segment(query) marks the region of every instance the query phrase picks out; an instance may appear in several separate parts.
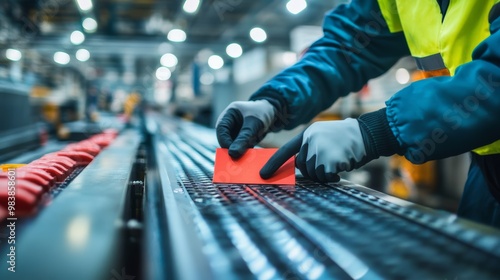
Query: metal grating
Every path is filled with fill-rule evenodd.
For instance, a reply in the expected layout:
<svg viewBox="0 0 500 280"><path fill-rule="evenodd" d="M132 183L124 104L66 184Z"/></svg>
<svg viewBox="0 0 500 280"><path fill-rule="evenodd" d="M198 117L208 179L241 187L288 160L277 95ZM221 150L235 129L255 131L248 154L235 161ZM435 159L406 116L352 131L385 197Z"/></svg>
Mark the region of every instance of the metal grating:
<svg viewBox="0 0 500 280"><path fill-rule="evenodd" d="M500 274L499 262L500 236L494 229L488 230L458 221L454 216L415 206L398 205L373 192L365 191L347 182L335 184L320 184L300 178L296 186L222 185L211 183L216 144L213 131L183 123L177 126L166 126L160 140L168 151L168 160L177 177L177 188L188 195L196 212L208 227L218 246L229 259L232 272L242 278L353 279L455 279L460 278L493 279Z"/></svg>

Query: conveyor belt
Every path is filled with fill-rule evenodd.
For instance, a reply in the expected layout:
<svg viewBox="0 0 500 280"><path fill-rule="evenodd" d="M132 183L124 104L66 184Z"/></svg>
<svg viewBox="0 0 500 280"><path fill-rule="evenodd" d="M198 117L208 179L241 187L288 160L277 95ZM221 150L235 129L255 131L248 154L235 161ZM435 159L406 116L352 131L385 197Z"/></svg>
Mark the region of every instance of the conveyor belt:
<svg viewBox="0 0 500 280"><path fill-rule="evenodd" d="M133 190L139 192L143 189L144 176L139 174L144 172L140 151L141 135L135 130L126 130L96 156L92 162L83 169L79 167L62 183L53 188L46 197L48 206L43 202L37 214L32 217L22 217L16 220L15 265L15 273L7 270L10 248L7 244L7 236L0 236L0 258L1 262L0 279L42 279L61 280L71 279L78 280L113 279L127 273L139 274L135 265L131 265L129 261L141 256L136 251L137 245L129 242L140 223L137 210L142 208L139 202L132 200L143 195L132 195ZM6 224L2 224L0 233L4 233Z"/></svg>
<svg viewBox="0 0 500 280"><path fill-rule="evenodd" d="M213 278L272 279L276 278L321 279L493 279L500 275L500 234L497 230L460 219L449 213L436 211L406 202L345 181L339 183L321 184L299 178L296 186L224 185L212 184L214 152L217 146L214 131L187 123L149 115L148 128L151 133L157 169L149 174L149 200L146 212L149 216L146 251L152 255L165 258L171 265L166 267L164 262L149 266L154 273L148 276L168 275L180 279ZM159 211L151 204L164 206ZM163 233L151 233L151 228Z"/></svg>

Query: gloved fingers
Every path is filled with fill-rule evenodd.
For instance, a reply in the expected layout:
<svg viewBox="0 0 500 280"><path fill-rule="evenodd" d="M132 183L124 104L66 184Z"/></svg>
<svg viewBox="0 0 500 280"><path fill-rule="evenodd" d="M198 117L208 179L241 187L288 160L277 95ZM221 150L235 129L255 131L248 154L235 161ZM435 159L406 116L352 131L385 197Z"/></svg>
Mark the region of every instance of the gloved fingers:
<svg viewBox="0 0 500 280"><path fill-rule="evenodd" d="M326 182L339 182L340 180L340 176L338 174L332 173L325 173Z"/></svg>
<svg viewBox="0 0 500 280"><path fill-rule="evenodd" d="M306 168L310 179L314 181L319 181L316 171L316 161L317 155L313 155L307 162L306 160Z"/></svg>
<svg viewBox="0 0 500 280"><path fill-rule="evenodd" d="M296 158L295 164L298 169L299 169L301 173L304 177L308 178L310 177L308 173L306 162L307 158L308 146L307 142L306 144L302 145L298 154Z"/></svg>
<svg viewBox="0 0 500 280"><path fill-rule="evenodd" d="M316 174L318 181L323 182L327 182L327 180L325 172L325 166L322 164L316 168Z"/></svg>
<svg viewBox="0 0 500 280"><path fill-rule="evenodd" d="M303 133L296 136L290 141L283 146L271 157L260 171L260 175L263 179L267 179L271 177L287 160L299 152L302 143L302 139Z"/></svg>
<svg viewBox="0 0 500 280"><path fill-rule="evenodd" d="M233 141L238 134L243 124L243 117L240 111L236 109L232 108L226 111L218 123L216 128L216 132L217 138L219 143L222 148L229 148L233 142Z"/></svg>
<svg viewBox="0 0 500 280"><path fill-rule="evenodd" d="M246 151L248 149L253 147L265 136L266 132L264 127L264 123L256 117L247 117L243 119L243 124L237 136L234 140L229 147L229 155L233 158L240 158Z"/></svg>
<svg viewBox="0 0 500 280"><path fill-rule="evenodd" d="M329 172L326 172L325 167L325 165L321 164L316 168L315 173L317 177L318 181L325 183L332 182L336 182L340 181L340 177L338 174Z"/></svg>

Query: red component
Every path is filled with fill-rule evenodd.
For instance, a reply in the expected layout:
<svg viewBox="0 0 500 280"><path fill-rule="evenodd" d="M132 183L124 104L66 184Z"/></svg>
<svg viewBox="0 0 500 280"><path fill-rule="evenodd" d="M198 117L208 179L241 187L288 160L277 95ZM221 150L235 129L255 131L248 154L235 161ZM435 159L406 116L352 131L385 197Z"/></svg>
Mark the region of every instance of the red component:
<svg viewBox="0 0 500 280"><path fill-rule="evenodd" d="M81 166L83 165L87 165L93 160L94 156L85 152L79 151L60 151L55 153L56 155L68 157L77 162L77 165Z"/></svg>
<svg viewBox="0 0 500 280"><path fill-rule="evenodd" d="M20 179L20 178L16 180L16 186L17 188L26 190L34 194L38 197L41 197L45 192L45 191L44 187L36 183L29 181L26 179Z"/></svg>
<svg viewBox="0 0 500 280"><path fill-rule="evenodd" d="M8 216L8 213L7 209L2 206L0 206L0 223L4 221Z"/></svg>
<svg viewBox="0 0 500 280"><path fill-rule="evenodd" d="M57 182L63 182L66 177L64 172L52 166L47 165L43 163L37 162L39 163L34 162L36 163L32 163L28 164L28 167L31 168L40 169L45 171L50 174L50 175L55 177Z"/></svg>
<svg viewBox="0 0 500 280"><path fill-rule="evenodd" d="M43 187L25 179L17 178L16 177L15 184L15 189L16 191L20 189L26 190L27 191L34 195L38 198L41 197L44 192L44 188ZM9 180L5 177L1 178L0 179L0 186L2 186L2 188L7 188Z"/></svg>
<svg viewBox="0 0 500 280"><path fill-rule="evenodd" d="M68 145L63 151L82 151L92 155L95 156L100 152L101 148L100 146L90 141L84 141L77 143Z"/></svg>
<svg viewBox="0 0 500 280"><path fill-rule="evenodd" d="M64 156L60 156L53 153L49 154L47 154L40 158L46 160L44 159L54 160L57 162L63 163L70 168L74 169L76 167L77 163L77 162L68 157Z"/></svg>
<svg viewBox="0 0 500 280"><path fill-rule="evenodd" d="M106 129L101 133L107 135L112 135L114 139L115 138L116 138L119 133L120 132L116 129L111 128L107 129Z"/></svg>
<svg viewBox="0 0 500 280"><path fill-rule="evenodd" d="M54 179L54 176L53 176L49 173L43 170L30 167L29 165L25 165L25 166L18 168L17 167L16 173L24 172L28 172L36 174L49 181Z"/></svg>
<svg viewBox="0 0 500 280"><path fill-rule="evenodd" d="M15 191L15 208L14 210L15 216L23 216L32 213L36 206L37 200L37 196L28 191L22 188L17 188L16 186ZM8 209L9 191L7 184L3 180L0 184L0 204L4 209Z"/></svg>
<svg viewBox="0 0 500 280"><path fill-rule="evenodd" d="M33 183L41 187L46 191L50 189L51 185L49 181L50 180L45 179L44 177L34 173L28 172L25 170L16 170L15 178L16 182L22 179ZM4 172L0 173L0 180L8 180L8 174Z"/></svg>
<svg viewBox="0 0 500 280"><path fill-rule="evenodd" d="M43 178L48 181L51 186L53 186L56 181L56 177L45 171L44 170L33 167L31 167L27 165L19 168L17 168L17 172L27 172L35 174Z"/></svg>
<svg viewBox="0 0 500 280"><path fill-rule="evenodd" d="M50 155L45 156L33 162L38 162L45 163L50 165L54 165L56 167L62 168L64 172L68 174L68 175L74 170L76 166L76 162L66 157L63 157L55 155L54 156Z"/></svg>
<svg viewBox="0 0 500 280"><path fill-rule="evenodd" d="M65 174L69 175L70 171L71 173L70 167L67 167L62 164L58 162L56 162L49 160L39 159L32 162L33 163L37 163L43 164L56 168Z"/></svg>
<svg viewBox="0 0 500 280"><path fill-rule="evenodd" d="M114 139L115 138L111 135L99 134L100 135L96 135L90 138L89 141L91 141L96 144L102 147L105 147L109 145Z"/></svg>
<svg viewBox="0 0 500 280"><path fill-rule="evenodd" d="M85 146L90 146L96 148L94 149L98 149L101 150L100 146L89 140L83 140L85 141L81 141L77 143L77 144Z"/></svg>
<svg viewBox="0 0 500 280"><path fill-rule="evenodd" d="M104 132L101 133L108 134L112 134L116 135L120 132L117 129L113 128L108 128L102 131Z"/></svg>

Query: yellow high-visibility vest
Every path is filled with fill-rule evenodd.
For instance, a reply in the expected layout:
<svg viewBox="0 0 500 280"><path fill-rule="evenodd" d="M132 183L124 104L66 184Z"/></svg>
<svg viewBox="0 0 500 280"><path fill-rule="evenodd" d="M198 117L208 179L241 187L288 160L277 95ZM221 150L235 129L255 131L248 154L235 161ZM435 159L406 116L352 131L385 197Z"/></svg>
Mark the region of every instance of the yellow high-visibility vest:
<svg viewBox="0 0 500 280"><path fill-rule="evenodd" d="M434 0L378 0L379 6L391 32L398 32L403 31L410 51L417 63L418 69L439 75L447 74L453 76L458 66L472 61L472 52L480 43L490 35L488 18L491 8L500 1L500 0L483 0L479 1L467 0L450 0L444 20L438 2ZM475 149L474 152L481 155L500 154L500 140L491 144Z"/></svg>

